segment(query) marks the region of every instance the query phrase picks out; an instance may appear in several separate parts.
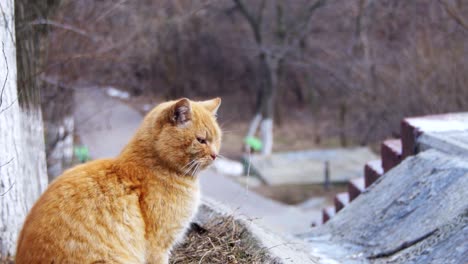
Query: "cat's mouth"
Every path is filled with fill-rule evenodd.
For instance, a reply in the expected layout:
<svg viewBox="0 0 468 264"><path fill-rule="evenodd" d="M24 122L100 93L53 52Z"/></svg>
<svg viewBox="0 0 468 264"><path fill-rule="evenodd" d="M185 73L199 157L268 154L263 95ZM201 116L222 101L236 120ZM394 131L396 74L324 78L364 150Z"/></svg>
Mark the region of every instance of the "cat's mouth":
<svg viewBox="0 0 468 264"><path fill-rule="evenodd" d="M202 158L198 159L194 159L186 165L181 169L184 175L198 175L199 172L206 169L207 168L212 165L213 165L214 161L213 159L209 158Z"/></svg>
<svg viewBox="0 0 468 264"><path fill-rule="evenodd" d="M202 165L203 167L203 169L205 169L211 166L212 164L213 166L214 160L207 160L205 161L204 161Z"/></svg>

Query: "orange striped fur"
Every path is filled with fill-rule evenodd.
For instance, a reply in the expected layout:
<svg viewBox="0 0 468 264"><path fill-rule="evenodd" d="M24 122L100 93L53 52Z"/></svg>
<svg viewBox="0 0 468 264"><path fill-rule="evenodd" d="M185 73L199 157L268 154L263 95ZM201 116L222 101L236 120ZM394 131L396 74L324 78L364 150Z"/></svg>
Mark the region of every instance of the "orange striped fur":
<svg viewBox="0 0 468 264"><path fill-rule="evenodd" d="M216 121L215 114L222 100L218 98L209 101L196 102L185 99L160 104L148 114L137 132L118 157L111 159L98 160L74 167L56 179L34 205L26 219L18 241L16 263L156 263L167 263L171 248L182 236L197 210L199 199L199 189L197 173L211 164L219 151L221 139L221 131Z"/></svg>

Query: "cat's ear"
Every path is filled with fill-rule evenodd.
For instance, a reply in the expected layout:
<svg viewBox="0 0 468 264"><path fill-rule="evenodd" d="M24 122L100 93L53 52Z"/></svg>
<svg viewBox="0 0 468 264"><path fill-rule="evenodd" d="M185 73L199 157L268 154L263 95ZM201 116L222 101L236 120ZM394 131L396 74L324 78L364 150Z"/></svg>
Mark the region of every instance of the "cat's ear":
<svg viewBox="0 0 468 264"><path fill-rule="evenodd" d="M218 109L221 104L221 98L218 97L213 99L200 102L200 104L204 107L214 115L216 115Z"/></svg>
<svg viewBox="0 0 468 264"><path fill-rule="evenodd" d="M188 123L192 118L192 111L191 107L190 102L187 98L183 98L178 101L172 106L171 117L170 117L172 122L177 125L184 125Z"/></svg>

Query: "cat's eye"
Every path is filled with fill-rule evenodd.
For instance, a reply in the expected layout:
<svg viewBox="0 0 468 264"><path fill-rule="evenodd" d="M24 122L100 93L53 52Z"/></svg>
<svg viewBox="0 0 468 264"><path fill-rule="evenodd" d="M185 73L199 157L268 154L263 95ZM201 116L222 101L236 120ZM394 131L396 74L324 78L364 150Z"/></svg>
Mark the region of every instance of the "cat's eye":
<svg viewBox="0 0 468 264"><path fill-rule="evenodd" d="M206 144L207 142L205 141L207 140L199 137L197 137L197 141L202 144Z"/></svg>

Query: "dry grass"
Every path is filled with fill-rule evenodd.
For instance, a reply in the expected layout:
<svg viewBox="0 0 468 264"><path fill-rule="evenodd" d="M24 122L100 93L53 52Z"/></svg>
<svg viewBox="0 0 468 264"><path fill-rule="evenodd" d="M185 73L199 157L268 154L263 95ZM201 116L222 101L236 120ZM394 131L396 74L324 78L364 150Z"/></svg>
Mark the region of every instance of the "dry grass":
<svg viewBox="0 0 468 264"><path fill-rule="evenodd" d="M257 264L262 263L275 263L267 255L266 249L257 247L246 231L245 227L231 216L229 217L215 217L202 227L197 224L193 223L186 236L183 243L179 244L173 251L170 260L170 264L207 263L224 263L228 264L241 263ZM0 257L0 264L14 264L13 260L2 261Z"/></svg>
<svg viewBox="0 0 468 264"><path fill-rule="evenodd" d="M7 259L3 259L2 255L0 253L0 264L14 264L14 260L13 257L8 257Z"/></svg>
<svg viewBox="0 0 468 264"><path fill-rule="evenodd" d="M250 238L246 231L245 227L237 221L232 217L215 217L202 227L196 224L192 225L183 242L174 249L170 261L171 264L192 263L269 263L273 262L268 257L265 249L259 248L253 243L249 243Z"/></svg>

